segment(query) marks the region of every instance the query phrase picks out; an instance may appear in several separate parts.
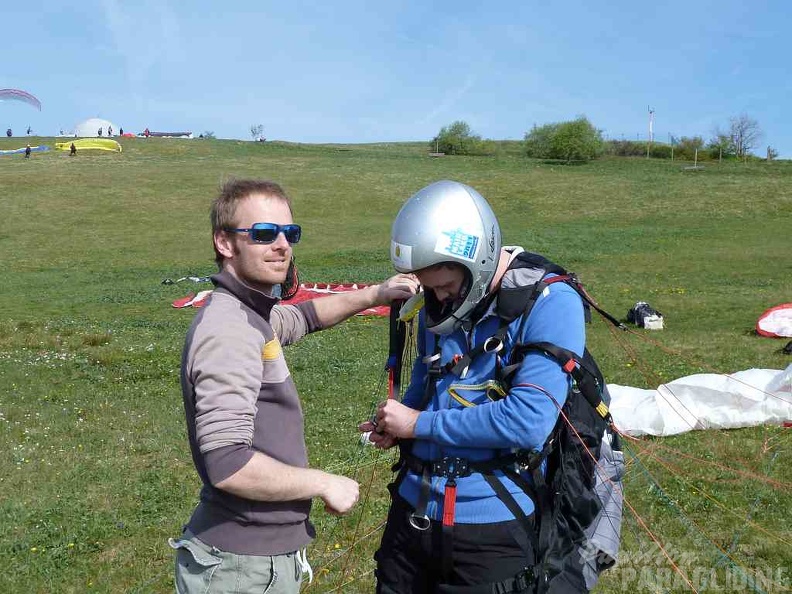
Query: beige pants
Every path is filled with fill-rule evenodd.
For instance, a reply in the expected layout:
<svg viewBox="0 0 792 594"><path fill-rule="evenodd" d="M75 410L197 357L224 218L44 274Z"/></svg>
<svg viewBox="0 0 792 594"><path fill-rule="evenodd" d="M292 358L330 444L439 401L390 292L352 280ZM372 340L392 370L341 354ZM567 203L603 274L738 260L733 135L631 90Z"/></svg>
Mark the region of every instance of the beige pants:
<svg viewBox="0 0 792 594"><path fill-rule="evenodd" d="M176 590L177 594L218 594L244 592L263 594L299 594L302 577L302 570L297 553L272 556L242 555L221 551L208 545L186 531L179 540L169 539L168 543L176 551L175 574Z"/></svg>

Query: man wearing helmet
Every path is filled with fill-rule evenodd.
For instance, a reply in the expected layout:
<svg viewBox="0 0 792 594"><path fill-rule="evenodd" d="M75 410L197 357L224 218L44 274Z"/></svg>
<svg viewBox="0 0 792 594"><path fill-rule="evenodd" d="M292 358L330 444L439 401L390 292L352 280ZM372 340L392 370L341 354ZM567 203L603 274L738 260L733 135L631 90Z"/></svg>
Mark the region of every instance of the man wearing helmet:
<svg viewBox="0 0 792 594"><path fill-rule="evenodd" d="M501 371L513 362L511 350L517 344L551 343L580 355L585 350L584 309L580 296L564 282L542 285L528 312L521 310L505 322L502 312L525 287L535 288L546 272L525 265L521 247L502 247L499 224L487 201L473 188L453 181L440 181L423 188L404 204L392 227L391 259L397 271L415 274L423 288L425 304L419 315L418 356L413 367L410 384L401 403L393 399L379 404L374 419L359 426L378 447L388 448L400 442L402 468L391 490L393 499L377 560L378 593L451 593L534 592L536 588L534 502L524 486L531 480L498 464L514 452L541 452L555 425L571 382L555 360L538 351L530 351L513 366L509 383L500 382Z"/></svg>

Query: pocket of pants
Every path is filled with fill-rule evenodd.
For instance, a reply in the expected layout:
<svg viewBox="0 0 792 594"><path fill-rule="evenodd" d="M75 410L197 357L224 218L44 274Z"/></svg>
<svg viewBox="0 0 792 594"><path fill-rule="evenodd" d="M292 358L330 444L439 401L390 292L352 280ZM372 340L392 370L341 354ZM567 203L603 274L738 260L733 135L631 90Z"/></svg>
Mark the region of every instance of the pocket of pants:
<svg viewBox="0 0 792 594"><path fill-rule="evenodd" d="M168 545L176 551L176 563L175 572L177 593L182 594L194 594L207 592L213 576L215 572L222 562L222 558L200 547L196 542L186 539L168 539Z"/></svg>

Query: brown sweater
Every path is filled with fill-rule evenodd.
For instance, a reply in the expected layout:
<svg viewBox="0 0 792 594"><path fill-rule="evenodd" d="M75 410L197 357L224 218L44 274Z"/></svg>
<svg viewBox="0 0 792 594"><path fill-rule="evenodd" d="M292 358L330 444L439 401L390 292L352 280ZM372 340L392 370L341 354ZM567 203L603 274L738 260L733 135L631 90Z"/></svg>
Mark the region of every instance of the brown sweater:
<svg viewBox="0 0 792 594"><path fill-rule="evenodd" d="M216 286L208 303L196 316L188 333L182 357L181 379L188 434L193 460L203 483L198 504L187 527L201 540L221 550L239 554L276 555L295 551L309 543L315 532L308 519L311 501L264 502L245 499L211 486L234 474L258 451L288 465L307 467L301 404L281 348L321 328L311 301L292 306L278 304L278 299L244 285L227 271L211 277Z"/></svg>

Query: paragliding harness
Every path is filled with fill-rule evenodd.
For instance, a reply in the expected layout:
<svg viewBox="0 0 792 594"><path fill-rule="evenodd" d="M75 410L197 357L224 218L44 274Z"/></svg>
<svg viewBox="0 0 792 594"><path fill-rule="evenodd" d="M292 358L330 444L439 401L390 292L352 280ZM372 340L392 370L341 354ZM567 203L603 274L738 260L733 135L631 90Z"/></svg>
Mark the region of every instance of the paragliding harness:
<svg viewBox="0 0 792 594"><path fill-rule="evenodd" d="M431 527L426 511L433 476L446 478L442 516L443 574L449 576L452 568L453 532L457 479L479 472L524 529L535 554L535 563L510 579L489 585L486 591L495 594L526 592L582 592L591 588L599 572L616 562L611 556L586 548L587 531L601 515L604 503L595 488L601 448L620 452L618 437L613 430L608 405L610 400L602 374L588 350L580 357L568 350L547 342L515 344L505 360L497 365L495 381L487 382L488 396L493 400L505 397L513 385L514 377L527 353L537 351L555 360L571 378L571 385L557 422L540 452L518 451L482 462L450 457L428 462L411 454L411 440L402 440L399 460L393 468L399 471L394 486L396 490L409 470L421 477L419 498L409 523L419 531ZM508 269L535 268L537 281L526 286L499 289L495 311L500 319L498 330L479 346L441 366L439 343L436 337L434 354L426 359L429 363L425 393L418 410L424 410L431 400L438 380L448 373L464 378L471 363L483 353L498 353L502 349L510 323L522 316L519 337L537 299L550 284L563 281L583 298L587 323L592 307L619 328L622 324L598 306L583 289L575 275L539 255L520 252ZM521 488L535 503L536 513L529 518L496 475L497 470ZM621 514L621 486L610 483L610 496L618 489L617 510L609 509L605 520L619 525L609 535L617 546ZM590 577L584 577L584 564L591 561L594 555ZM617 480L620 476L601 476L599 482ZM399 344L394 341L392 332L391 349ZM609 448L602 448L603 440L607 440Z"/></svg>

